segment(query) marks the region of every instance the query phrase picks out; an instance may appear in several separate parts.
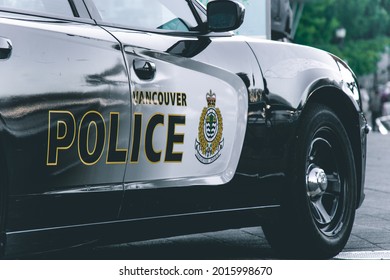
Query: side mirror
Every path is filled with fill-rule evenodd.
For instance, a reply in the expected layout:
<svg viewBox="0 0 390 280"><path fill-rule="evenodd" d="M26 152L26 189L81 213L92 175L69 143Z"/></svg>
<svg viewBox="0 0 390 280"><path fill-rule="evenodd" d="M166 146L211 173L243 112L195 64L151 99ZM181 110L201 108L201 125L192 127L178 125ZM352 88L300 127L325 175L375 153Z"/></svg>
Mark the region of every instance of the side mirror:
<svg viewBox="0 0 390 280"><path fill-rule="evenodd" d="M208 3L207 8L207 22L209 31L218 32L223 32L235 30L239 28L242 24L244 20L245 11L245 7L240 3L228 0L215 0Z"/></svg>

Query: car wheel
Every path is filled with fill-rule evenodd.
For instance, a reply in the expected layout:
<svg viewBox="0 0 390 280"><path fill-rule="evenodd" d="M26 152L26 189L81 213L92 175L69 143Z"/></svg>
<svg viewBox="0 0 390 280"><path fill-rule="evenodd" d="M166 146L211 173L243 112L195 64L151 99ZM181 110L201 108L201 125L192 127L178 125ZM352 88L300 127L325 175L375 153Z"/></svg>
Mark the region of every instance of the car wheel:
<svg viewBox="0 0 390 280"><path fill-rule="evenodd" d="M292 185L287 187L283 195L280 219L268 223L263 226L263 230L267 239L275 251L284 257L293 258L329 258L339 253L344 247L350 235L355 216L356 204L356 175L353 152L349 138L343 125L335 113L328 107L318 104L313 104L302 113L302 117L298 130L296 149L293 165L290 169Z"/></svg>

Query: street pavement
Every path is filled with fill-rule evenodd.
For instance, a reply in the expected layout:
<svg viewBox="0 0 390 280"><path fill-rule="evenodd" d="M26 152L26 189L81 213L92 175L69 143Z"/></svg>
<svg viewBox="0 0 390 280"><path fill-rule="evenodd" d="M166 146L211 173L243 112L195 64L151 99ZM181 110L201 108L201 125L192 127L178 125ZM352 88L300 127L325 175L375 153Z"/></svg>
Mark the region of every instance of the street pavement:
<svg viewBox="0 0 390 280"><path fill-rule="evenodd" d="M199 259L276 259L260 227L238 229L190 235L109 246L63 252L53 254L37 256L38 259L134 259L140 260L171 259L182 259L186 260ZM385 136L378 133L371 132L368 137L368 151L366 181L366 198L361 208L357 211L355 222L351 236L343 252L334 258L339 259L390 259L390 139L390 135Z"/></svg>
<svg viewBox="0 0 390 280"><path fill-rule="evenodd" d="M390 259L390 135L383 135L371 132L368 136L368 149L367 166L365 190L366 198L362 206L357 212L354 227L350 238L343 253L337 256L341 258L362 258L385 259Z"/></svg>

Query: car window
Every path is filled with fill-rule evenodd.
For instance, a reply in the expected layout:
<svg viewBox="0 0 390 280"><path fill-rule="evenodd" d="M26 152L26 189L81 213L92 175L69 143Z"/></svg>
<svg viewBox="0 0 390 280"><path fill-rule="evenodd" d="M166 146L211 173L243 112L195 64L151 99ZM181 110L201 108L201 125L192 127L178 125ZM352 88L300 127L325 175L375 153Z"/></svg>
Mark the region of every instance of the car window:
<svg viewBox="0 0 390 280"><path fill-rule="evenodd" d="M70 5L69 0L0 0L0 9L3 8L13 9L30 12L35 12L47 14L58 15L70 17L74 16L72 9Z"/></svg>
<svg viewBox="0 0 390 280"><path fill-rule="evenodd" d="M178 31L188 31L196 29L198 24L186 0L113 0L109 1L105 0L92 0L101 16L103 22L107 23L123 25L140 29L156 29Z"/></svg>

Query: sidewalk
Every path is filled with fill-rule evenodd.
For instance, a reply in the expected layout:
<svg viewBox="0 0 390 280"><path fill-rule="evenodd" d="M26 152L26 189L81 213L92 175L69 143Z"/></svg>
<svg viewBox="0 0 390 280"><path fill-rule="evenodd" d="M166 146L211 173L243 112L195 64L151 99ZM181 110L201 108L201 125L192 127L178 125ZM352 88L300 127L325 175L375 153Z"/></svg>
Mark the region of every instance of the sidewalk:
<svg viewBox="0 0 390 280"><path fill-rule="evenodd" d="M378 133L371 132L368 136L368 149L367 166L365 190L366 198L361 208L357 210L355 222L350 239L345 248L343 253L337 256L341 258L359 258L390 259L390 252L382 252L385 250L390 250L390 135L384 136ZM368 252L352 253L351 251L366 251ZM380 253L372 252L373 251L381 251Z"/></svg>

